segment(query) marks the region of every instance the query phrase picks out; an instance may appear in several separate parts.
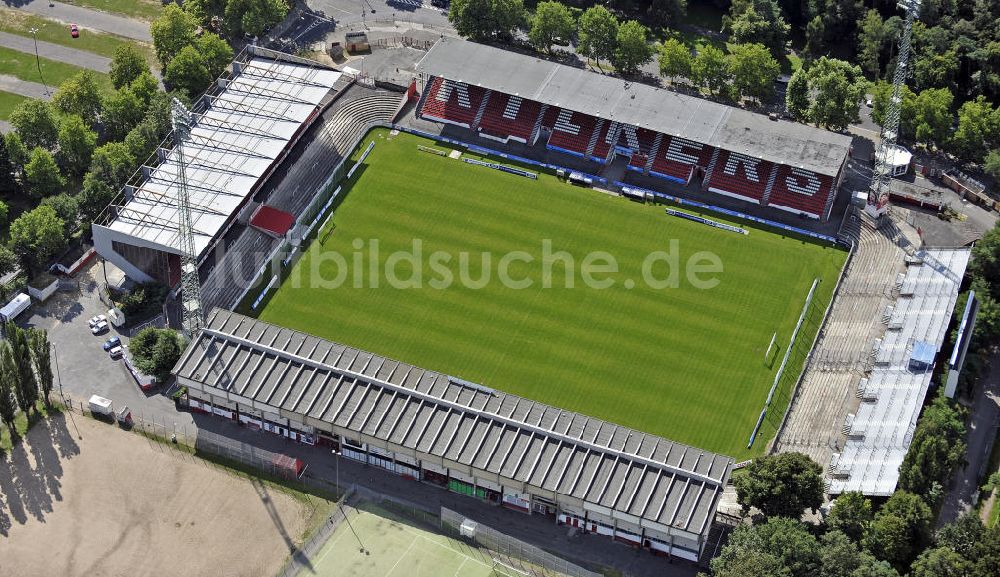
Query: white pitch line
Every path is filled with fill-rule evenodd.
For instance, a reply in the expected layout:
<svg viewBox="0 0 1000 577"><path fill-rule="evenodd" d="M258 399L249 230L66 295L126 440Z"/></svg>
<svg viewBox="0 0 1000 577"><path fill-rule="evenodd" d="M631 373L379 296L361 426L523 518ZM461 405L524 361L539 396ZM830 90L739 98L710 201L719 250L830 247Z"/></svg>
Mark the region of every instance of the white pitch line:
<svg viewBox="0 0 1000 577"><path fill-rule="evenodd" d="M453 577L458 577L461 569L464 565L469 559L470 558L466 556L460 564L453 575Z"/></svg>
<svg viewBox="0 0 1000 577"><path fill-rule="evenodd" d="M460 552L446 545L429 538L422 534L402 524L400 524L404 531L414 534L417 538L421 538L437 546L457 554L461 555L467 559L480 564L485 567L492 567L484 562Z"/></svg>
<svg viewBox="0 0 1000 577"><path fill-rule="evenodd" d="M419 535L413 539L408 547L404 552L397 560L394 564L386 574L387 576L392 574L392 573L399 564L405 557L413 547L418 539Z"/></svg>

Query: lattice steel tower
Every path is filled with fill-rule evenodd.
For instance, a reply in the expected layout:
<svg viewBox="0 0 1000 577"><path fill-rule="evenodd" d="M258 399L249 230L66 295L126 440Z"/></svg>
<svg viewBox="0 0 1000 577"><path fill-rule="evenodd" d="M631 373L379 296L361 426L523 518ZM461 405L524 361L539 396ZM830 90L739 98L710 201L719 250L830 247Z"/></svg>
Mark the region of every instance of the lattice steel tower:
<svg viewBox="0 0 1000 577"><path fill-rule="evenodd" d="M909 60L911 49L912 28L920 9L921 0L901 0L897 5L905 11L905 23L902 32L896 67L893 80L893 92L886 113L881 132L881 141L875 157L875 165L867 202L866 212L875 217L883 215L888 207L892 166L890 159L897 143L902 97L902 90L909 72Z"/></svg>
<svg viewBox="0 0 1000 577"><path fill-rule="evenodd" d="M184 152L184 143L190 139L193 117L183 104L175 98L172 102L172 116L177 164L177 198L179 246L181 253L181 269L183 330L190 339L203 327L203 317L200 282L197 263L198 256L195 245L191 211L191 205L186 173L186 160Z"/></svg>

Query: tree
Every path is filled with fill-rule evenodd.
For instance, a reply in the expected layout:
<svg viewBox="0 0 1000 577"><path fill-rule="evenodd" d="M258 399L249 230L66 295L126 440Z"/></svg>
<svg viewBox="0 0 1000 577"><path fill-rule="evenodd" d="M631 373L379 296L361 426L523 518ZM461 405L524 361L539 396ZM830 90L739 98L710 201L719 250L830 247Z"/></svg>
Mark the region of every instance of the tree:
<svg viewBox="0 0 1000 577"><path fill-rule="evenodd" d="M567 41L574 32L575 23L571 11L559 1L540 1L536 7L535 14L531 21L531 26L528 33L529 42L539 50L548 52L555 39L560 38Z"/></svg>
<svg viewBox="0 0 1000 577"><path fill-rule="evenodd" d="M224 15L224 20L234 35L248 34L252 36L259 36L263 34L274 25L282 21L288 13L288 4L283 0L227 0Z"/></svg>
<svg viewBox="0 0 1000 577"><path fill-rule="evenodd" d="M805 509L816 510L823 502L824 487L822 477L822 468L803 453L792 452L775 454L755 459L746 469L744 474L736 477L734 481L737 492L737 499L746 514L751 507L759 509L766 517L779 516L799 518Z"/></svg>
<svg viewBox="0 0 1000 577"><path fill-rule="evenodd" d="M12 111L9 119L10 123L17 132L26 149L30 150L36 147L51 149L56 145L58 137L58 127L55 115L48 103L40 100L28 99L21 103Z"/></svg>
<svg viewBox="0 0 1000 577"><path fill-rule="evenodd" d="M630 20L618 27L616 45L611 61L620 74L636 74L640 67L651 61L653 54L653 48L647 41L647 28L635 20Z"/></svg>
<svg viewBox="0 0 1000 577"><path fill-rule="evenodd" d="M810 101L808 81L808 74L805 70L801 68L792 74L786 89L786 111L799 121L808 121L808 117L810 105Z"/></svg>
<svg viewBox="0 0 1000 577"><path fill-rule="evenodd" d="M104 103L103 122L108 140L115 141L121 141L142 119L144 115L144 107L140 99L128 88L124 88L106 96ZM191 47L186 48L193 51Z"/></svg>
<svg viewBox="0 0 1000 577"><path fill-rule="evenodd" d="M217 35L209 32L205 32L196 41L195 46L202 59L211 79L217 78L226 70L233 58L233 50L224 40Z"/></svg>
<svg viewBox="0 0 1000 577"><path fill-rule="evenodd" d="M862 69L870 78L875 79L879 78L881 73L880 58L883 46L886 40L886 29L882 18L877 10L872 9L867 12L861 22L858 29L858 61Z"/></svg>
<svg viewBox="0 0 1000 577"><path fill-rule="evenodd" d="M900 118L899 133L902 136L911 138L915 137L916 111L915 103L917 95L904 84L901 88ZM880 125L884 124L888 108L893 92L893 85L886 82L878 82L873 86L872 91L873 106L871 114L874 122Z"/></svg>
<svg viewBox="0 0 1000 577"><path fill-rule="evenodd" d="M579 19L579 35L577 47L578 52L586 57L595 59L599 66L602 59L610 59L614 56L618 35L618 22L614 15L602 5L596 5L586 10Z"/></svg>
<svg viewBox="0 0 1000 577"><path fill-rule="evenodd" d="M983 537L984 527L975 511L964 514L953 522L946 525L939 530L935 536L936 544L940 547L945 547L954 551L966 558L973 558L976 546Z"/></svg>
<svg viewBox="0 0 1000 577"><path fill-rule="evenodd" d="M40 147L36 147L31 153L28 161L24 168L25 183L30 194L37 198L57 194L64 188L65 182L54 159L48 151Z"/></svg>
<svg viewBox="0 0 1000 577"><path fill-rule="evenodd" d="M940 87L953 88L954 82L959 70L959 58L954 50L949 50L942 53L935 53L914 57L914 70L915 86L921 90L929 88Z"/></svg>
<svg viewBox="0 0 1000 577"><path fill-rule="evenodd" d="M944 144L949 135L952 122L951 108L953 100L953 96L949 89L945 88L925 89L918 94L914 102L915 128L915 134L917 141L927 143Z"/></svg>
<svg viewBox="0 0 1000 577"><path fill-rule="evenodd" d="M1000 573L1000 522L992 527L985 530L981 538L974 548L973 554L969 558L974 560L974 566L970 574L973 577L994 577Z"/></svg>
<svg viewBox="0 0 1000 577"><path fill-rule="evenodd" d="M658 52L658 60L660 75L671 79L672 80L681 76L686 78L692 76L692 58L690 50L681 42L674 38L669 38L660 45Z"/></svg>
<svg viewBox="0 0 1000 577"><path fill-rule="evenodd" d="M123 141L129 152L129 154L139 162L142 162L152 154L159 142L159 136L156 131L157 128L153 122L147 119L143 121L129 132L124 141Z"/></svg>
<svg viewBox="0 0 1000 577"><path fill-rule="evenodd" d="M966 160L978 162L984 158L986 150L1000 142L1000 113L982 95L974 100L970 100L962 104L958 112L958 126L952 138L952 148L956 154Z"/></svg>
<svg viewBox="0 0 1000 577"><path fill-rule="evenodd" d="M818 573L818 577L872 577L876 575L896 576L897 574L892 568L879 561L872 555L864 551L860 551L857 544L841 532L836 530L832 530L820 537L820 546L822 570Z"/></svg>
<svg viewBox="0 0 1000 577"><path fill-rule="evenodd" d="M130 84L141 75L150 72L149 66L145 59L131 43L123 43L115 49L110 65L109 75L115 89L120 89Z"/></svg>
<svg viewBox="0 0 1000 577"><path fill-rule="evenodd" d="M730 53L728 57L730 73L733 79L732 84L739 97L748 96L762 102L772 95L774 83L780 72L780 65L772 56L766 47L760 44L739 44L731 47Z"/></svg>
<svg viewBox="0 0 1000 577"><path fill-rule="evenodd" d="M182 351L177 333L168 329L160 329L153 327L147 327L139 332L130 340L129 347L132 353L135 364L143 373L156 376L161 379L166 379L179 358Z"/></svg>
<svg viewBox="0 0 1000 577"><path fill-rule="evenodd" d="M909 566L915 555L930 542L930 529L933 518L933 514L927 504L918 496L898 489L878 512L863 538L863 545L871 554L890 563L898 570L902 572Z"/></svg>
<svg viewBox="0 0 1000 577"><path fill-rule="evenodd" d="M996 180L1000 180L1000 149L993 149L988 152L985 157L983 163L983 168L986 173Z"/></svg>
<svg viewBox="0 0 1000 577"><path fill-rule="evenodd" d="M57 215L53 207L44 205L24 213L11 223L9 232L11 249L22 261L39 265L45 262L66 246L66 239L64 231L65 224Z"/></svg>
<svg viewBox="0 0 1000 577"><path fill-rule="evenodd" d="M727 15L723 17L723 30L730 34L730 41L740 44L751 43L757 43L762 44L768 48L774 56L780 57L784 55L787 36L790 28L783 18L781 8L776 0L733 0Z"/></svg>
<svg viewBox="0 0 1000 577"><path fill-rule="evenodd" d="M167 65L164 77L165 82L172 87L184 91L188 96L193 98L203 92L212 80L210 73L197 49L192 46L185 46Z"/></svg>
<svg viewBox="0 0 1000 577"><path fill-rule="evenodd" d="M871 501L859 492L846 492L836 498L826 518L826 524L831 531L839 531L855 542L860 542L866 529L873 519L873 513Z"/></svg>
<svg viewBox="0 0 1000 577"><path fill-rule="evenodd" d="M84 223L93 222L108 205L114 197L117 191L109 186L104 182L89 175L85 179L80 193L77 197L80 217Z"/></svg>
<svg viewBox="0 0 1000 577"><path fill-rule="evenodd" d="M78 221L78 202L74 197L64 193L42 199L41 205L51 207L55 212L59 219L63 221L65 226L65 233L68 237L75 229Z"/></svg>
<svg viewBox="0 0 1000 577"><path fill-rule="evenodd" d="M825 26L823 20L820 16L816 16L807 23L805 37L806 43L803 51L803 55L806 60L811 61L822 55L824 51Z"/></svg>
<svg viewBox="0 0 1000 577"><path fill-rule="evenodd" d="M29 347L25 330L16 325L13 321L6 321L5 331L11 355L13 359L17 381L14 391L18 406L25 415L29 415L34 408L39 396L39 390L32 366Z"/></svg>
<svg viewBox="0 0 1000 577"><path fill-rule="evenodd" d="M0 228L4 227L8 223L9 209L8 205L4 202L0 200ZM0 139L1 143L3 139Z"/></svg>
<svg viewBox="0 0 1000 577"><path fill-rule="evenodd" d="M94 150L90 171L85 179L85 188L87 179L96 179L116 191L126 184L136 167L136 160L129 152L128 148L125 144L113 142L102 145Z"/></svg>
<svg viewBox="0 0 1000 577"><path fill-rule="evenodd" d="M58 139L59 145L56 158L60 166L69 174L78 177L83 174L90 165L93 153L97 140L97 134L87 126L78 115L68 115L61 118Z"/></svg>
<svg viewBox="0 0 1000 577"><path fill-rule="evenodd" d="M742 525L734 530L719 556L711 562L713 574L718 575L721 570L733 573L734 568L741 565L741 559L749 552L766 553L779 560L781 566L792 577L815 577L821 565L820 549L817 540L799 520L778 517L768 519L766 523L754 525Z"/></svg>
<svg viewBox="0 0 1000 577"><path fill-rule="evenodd" d="M77 115L89 126L94 125L101 112L102 101L101 92L93 72L84 70L64 82L53 96L53 104L57 110L64 114Z"/></svg>
<svg viewBox="0 0 1000 577"><path fill-rule="evenodd" d="M0 137L0 190L5 191L16 191L18 186L15 179L16 167L14 163L5 137ZM16 133L12 133L16 137Z"/></svg>
<svg viewBox="0 0 1000 577"><path fill-rule="evenodd" d="M957 465L963 461L966 450L964 412L943 395L939 395L925 409L918 422L908 451L899 470L898 489L925 496L931 493L934 485L945 486Z"/></svg>
<svg viewBox="0 0 1000 577"><path fill-rule="evenodd" d="M27 148L24 144L18 133L13 130L3 136L5 146L10 157L10 161L14 169L15 173L22 173L24 165L27 161L29 156L29 152ZM13 189L3 189L6 190L15 190Z"/></svg>
<svg viewBox="0 0 1000 577"><path fill-rule="evenodd" d="M914 561L909 577L965 577L973 565L954 550L944 547L937 547L925 551Z"/></svg>
<svg viewBox="0 0 1000 577"><path fill-rule="evenodd" d="M155 52L161 66L165 67L184 47L194 43L197 24L194 18L174 3L167 3L159 17L153 21L150 27ZM227 8L227 21L229 21L228 6ZM234 19L239 20L238 12Z"/></svg>
<svg viewBox="0 0 1000 577"><path fill-rule="evenodd" d="M809 68L809 86L812 99L809 116L811 122L836 130L844 130L850 123L859 121L859 109L867 91L868 85L859 67L841 60L822 57Z"/></svg>
<svg viewBox="0 0 1000 577"><path fill-rule="evenodd" d="M33 328L28 330L28 340L32 361L43 401L47 408L51 407L50 395L53 384L53 373L51 363L51 347L47 335L47 330Z"/></svg>
<svg viewBox="0 0 1000 577"><path fill-rule="evenodd" d="M15 397L17 371L12 359L9 346L5 342L0 342L0 419L6 425L12 439L17 434L14 425L17 409Z"/></svg>
<svg viewBox="0 0 1000 577"><path fill-rule="evenodd" d="M708 89L712 95L719 95L726 87L729 80L729 73L726 58L722 50L711 45L704 45L698 52L693 62L692 69L693 80L699 85Z"/></svg>
<svg viewBox="0 0 1000 577"><path fill-rule="evenodd" d="M156 79L151 73L143 72L127 86L127 90L131 92L138 100L141 104L144 113L148 113L150 105L161 91L158 83Z"/></svg>

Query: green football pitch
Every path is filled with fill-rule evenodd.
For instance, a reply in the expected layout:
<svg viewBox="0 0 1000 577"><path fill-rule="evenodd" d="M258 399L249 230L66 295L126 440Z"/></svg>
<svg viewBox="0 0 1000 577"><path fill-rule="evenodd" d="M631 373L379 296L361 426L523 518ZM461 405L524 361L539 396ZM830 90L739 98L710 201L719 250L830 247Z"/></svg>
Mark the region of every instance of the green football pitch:
<svg viewBox="0 0 1000 577"><path fill-rule="evenodd" d="M493 569L493 560L479 551L449 537L416 527L373 505L364 504L364 510L346 506L347 517L336 529L324 545L310 561L310 565L300 570L299 577L493 577L509 575L520 577L516 572ZM368 554L360 552L363 547Z"/></svg>
<svg viewBox="0 0 1000 577"><path fill-rule="evenodd" d="M409 134L375 130L362 143L376 142L373 150L345 187L333 214L260 311L261 319L498 389L739 458L761 453L778 426L847 255L843 250L736 221L727 221L750 231L745 235L666 215L664 208L569 185L546 173L535 180L419 150L418 144L451 153L451 148ZM821 280L754 448L745 449L812 284L817 277ZM776 332L776 347L766 354Z"/></svg>

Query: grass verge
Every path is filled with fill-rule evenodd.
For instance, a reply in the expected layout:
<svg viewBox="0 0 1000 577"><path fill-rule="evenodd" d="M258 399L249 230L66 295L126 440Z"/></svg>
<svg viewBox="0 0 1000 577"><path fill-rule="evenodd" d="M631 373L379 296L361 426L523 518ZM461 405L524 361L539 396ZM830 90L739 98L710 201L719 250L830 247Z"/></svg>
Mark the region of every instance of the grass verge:
<svg viewBox="0 0 1000 577"><path fill-rule="evenodd" d="M27 37L31 37L30 30L36 28L38 40L78 49L111 58L118 47L124 44L131 44L144 55L151 65L156 61L149 45L129 39L81 27L80 36L75 39L71 37L68 25L58 21L48 19L38 15L12 9L0 8L0 31Z"/></svg>
<svg viewBox="0 0 1000 577"><path fill-rule="evenodd" d="M0 47L0 72L13 76L22 80L39 83L40 79L34 56L8 48ZM45 82L53 92L65 81L85 69L61 62L41 58L39 61ZM109 76L103 73L93 72L95 78L98 84L102 89L111 90L112 86Z"/></svg>
<svg viewBox="0 0 1000 577"><path fill-rule="evenodd" d="M61 0L66 3L86 8L91 8L97 10L150 21L158 17L162 10L162 3L151 0Z"/></svg>
<svg viewBox="0 0 1000 577"><path fill-rule="evenodd" d="M14 427L17 439L23 438L27 431L38 422L46 417L51 413L61 412L63 408L53 401L52 407L46 408L42 401L38 401L35 406L36 410L29 419L24 413L20 412L16 415L14 422ZM9 452L12 448L13 439L11 435L11 431L4 425L0 423L0 454Z"/></svg>
<svg viewBox="0 0 1000 577"><path fill-rule="evenodd" d="M7 120L14 108L29 98L23 96L7 92L0 92L0 120Z"/></svg>

